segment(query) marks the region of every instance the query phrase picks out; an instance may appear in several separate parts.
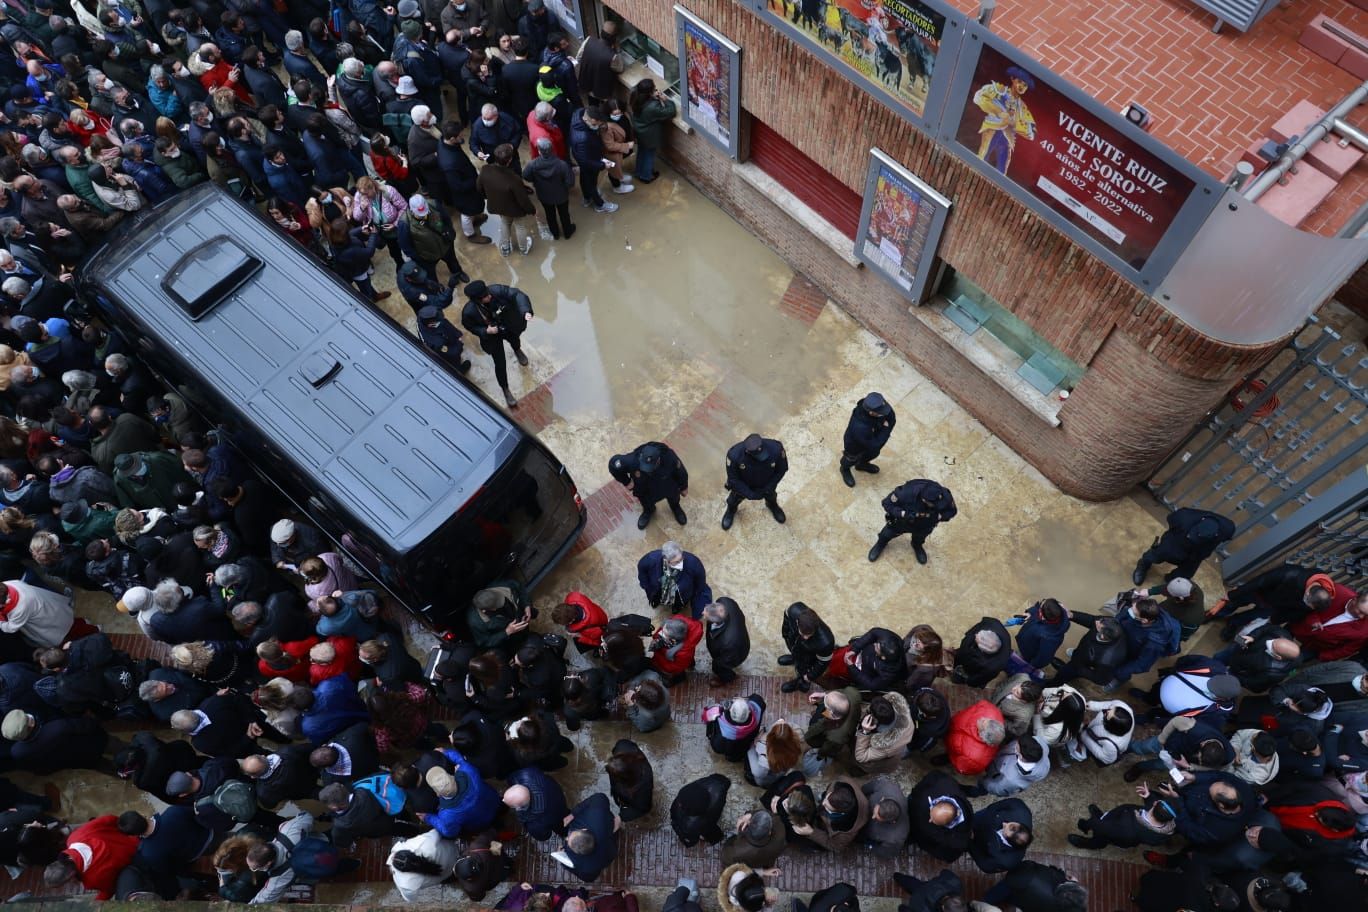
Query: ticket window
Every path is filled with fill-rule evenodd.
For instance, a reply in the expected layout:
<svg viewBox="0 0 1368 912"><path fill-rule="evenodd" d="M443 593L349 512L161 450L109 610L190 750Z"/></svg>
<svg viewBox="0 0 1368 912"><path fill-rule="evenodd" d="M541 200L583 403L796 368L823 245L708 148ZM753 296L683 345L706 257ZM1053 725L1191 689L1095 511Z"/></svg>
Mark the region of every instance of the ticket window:
<svg viewBox="0 0 1368 912"><path fill-rule="evenodd" d="M625 59L623 82L629 86L644 78L651 78L659 89L678 105L679 71L678 59L672 48L667 47L637 28L608 7L603 7L602 12L605 20L617 23L620 36L618 46Z"/></svg>

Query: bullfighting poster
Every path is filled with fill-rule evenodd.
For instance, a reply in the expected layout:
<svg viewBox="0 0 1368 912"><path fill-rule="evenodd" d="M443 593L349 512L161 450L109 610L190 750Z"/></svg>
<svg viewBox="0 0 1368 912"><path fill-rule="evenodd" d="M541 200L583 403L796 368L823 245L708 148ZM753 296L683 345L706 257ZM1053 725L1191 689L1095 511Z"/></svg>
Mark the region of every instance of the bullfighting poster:
<svg viewBox="0 0 1368 912"><path fill-rule="evenodd" d="M681 73L681 88L684 102L682 114L685 121L734 158L739 156L740 64L741 49L680 6L674 6Z"/></svg>
<svg viewBox="0 0 1368 912"><path fill-rule="evenodd" d="M858 258L899 288L913 304L922 303L932 273L936 252L952 202L879 150L872 149L855 252Z"/></svg>
<svg viewBox="0 0 1368 912"><path fill-rule="evenodd" d="M923 0L763 0L766 12L790 31L796 31L827 55L833 56L863 82L907 108L915 121L927 120L933 82L947 29L947 15Z"/></svg>
<svg viewBox="0 0 1368 912"><path fill-rule="evenodd" d="M963 155L990 176L1009 185L1064 221L1075 233L1137 272L1142 272L1198 185L1185 162L1157 141L1136 133L1121 116L1084 96L1079 100L1069 84L1017 49L1003 50L984 44L965 92L955 137ZM947 111L946 130L952 124Z"/></svg>

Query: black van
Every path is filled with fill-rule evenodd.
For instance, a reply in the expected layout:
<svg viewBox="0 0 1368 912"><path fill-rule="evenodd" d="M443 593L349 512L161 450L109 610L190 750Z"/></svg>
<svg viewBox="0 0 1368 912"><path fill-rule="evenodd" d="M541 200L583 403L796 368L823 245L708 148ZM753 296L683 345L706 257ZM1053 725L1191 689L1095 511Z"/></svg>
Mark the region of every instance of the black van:
<svg viewBox="0 0 1368 912"><path fill-rule="evenodd" d="M220 427L260 474L401 602L439 632L460 628L471 595L495 579L511 578L533 587L571 547L586 522L584 505L566 469L545 447L497 409L476 387L432 357L410 333L370 306L319 261L249 207L207 183L130 217L90 258L78 278L81 297L128 339L132 353L212 424Z"/></svg>

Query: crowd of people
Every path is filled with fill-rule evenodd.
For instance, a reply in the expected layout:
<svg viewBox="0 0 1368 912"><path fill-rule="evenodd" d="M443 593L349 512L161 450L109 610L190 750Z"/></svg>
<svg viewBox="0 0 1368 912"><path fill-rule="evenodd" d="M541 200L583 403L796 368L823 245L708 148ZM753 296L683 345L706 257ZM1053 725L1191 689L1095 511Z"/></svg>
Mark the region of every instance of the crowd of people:
<svg viewBox="0 0 1368 912"><path fill-rule="evenodd" d="M672 541L642 557L637 573L650 613L603 610L587 593L571 592L540 621L527 592L509 580L482 589L426 674L376 591L318 529L288 514L232 447L139 363L117 331L73 304L73 273L126 215L205 181L243 197L375 303L373 260L383 243L425 345L464 372L463 334L443 313L462 288L461 326L481 341L511 407L504 344L526 365L519 339L534 310L521 290L470 279L456 245L497 242L503 255L574 235L569 199L608 214L600 182L621 196L656 178L655 158L675 106L644 79L621 101L614 23L576 48L541 0L192 1L100 0L97 35L52 0L0 5L0 86L0 405L0 763L36 777L82 768L129 780L161 807L74 820L55 787L32 793L0 778L0 861L13 877L36 867L50 889L75 881L101 899L214 897L262 904L356 868L360 840L389 839L388 867L406 901L445 881L481 903L510 878L519 839L541 840L573 880L596 883L617 855L621 831L653 813L659 786L681 843L717 845L724 868L715 894L722 912L774 909L779 858L861 847L886 860L910 912L1087 910L1088 890L1057 866L1030 858L1035 813L1077 814L1076 849L1142 848L1150 865L1135 900L1144 911L1288 912L1361 894L1368 841L1368 601L1316 569L1278 567L1209 603L1192 576L1234 526L1216 513L1179 509L1136 566L1134 586L1087 613L1046 597L1013 617L985 617L954 640L925 625L847 631L799 601L782 612L784 692L805 694L811 715L787 720L756 694L729 694L698 718L719 768L689 783L657 782L647 750L623 738L605 763L610 792L568 797L554 775L575 747L564 733L612 717L644 734L674 723L670 695L705 655L713 688L732 687L752 651L748 619L738 599L712 594L703 560ZM753 434L728 451L725 530L752 499L786 523L777 490L789 466L783 443ZM662 499L682 527L689 472L667 445L653 441L612 459L608 472L642 502L642 529ZM890 492L870 562L903 533L924 565L928 534L958 513L948 488L917 478ZM1134 804L1031 807L1032 786L1077 764L1111 766L1137 790ZM896 426L892 405L875 392L854 405L838 468L846 486L868 472ZM549 912L635 912L636 897L561 885L510 883L497 908ZM164 659L135 659L73 607L74 589L105 590ZM949 867L926 879L899 873L910 847L945 866L965 856L999 881L975 898ZM837 881L794 907L857 911L856 887ZM1211 655L1181 654L1184 641L1214 621L1225 644ZM663 906L669 912L701 912L699 884L685 878ZM723 820L731 786L755 788L753 805L735 821ZM932 767L907 794L893 776L913 768ZM954 712L947 684L977 693ZM1152 566L1174 565L1162 584L1145 587ZM1127 686L1157 670L1153 687Z"/></svg>

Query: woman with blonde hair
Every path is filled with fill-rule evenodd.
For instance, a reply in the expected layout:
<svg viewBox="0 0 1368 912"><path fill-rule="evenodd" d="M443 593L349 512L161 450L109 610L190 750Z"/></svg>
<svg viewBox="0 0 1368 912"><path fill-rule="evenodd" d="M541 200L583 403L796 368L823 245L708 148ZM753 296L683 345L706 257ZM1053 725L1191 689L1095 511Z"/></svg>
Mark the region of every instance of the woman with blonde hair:
<svg viewBox="0 0 1368 912"><path fill-rule="evenodd" d="M171 666L217 687L229 686L244 674L245 663L240 662L238 654L232 644L209 641L198 641L176 645L172 648L169 658Z"/></svg>
<svg viewBox="0 0 1368 912"><path fill-rule="evenodd" d="M17 351L9 345L0 344L0 393L6 392L10 388L11 382L10 372L13 367L22 366L33 366L27 353L23 351Z"/></svg>
<svg viewBox="0 0 1368 912"><path fill-rule="evenodd" d="M400 192L383 181L364 176L356 181L350 214L353 224L363 227L369 225L375 227L394 262L396 269L404 263L403 255L399 246L397 228L399 220L407 209L407 202Z"/></svg>
<svg viewBox="0 0 1368 912"><path fill-rule="evenodd" d="M255 896L261 885L259 876L248 867L247 857L250 851L266 843L259 836L248 834L232 835L222 842L212 856L213 866L218 877L220 897L233 902L246 903Z"/></svg>

